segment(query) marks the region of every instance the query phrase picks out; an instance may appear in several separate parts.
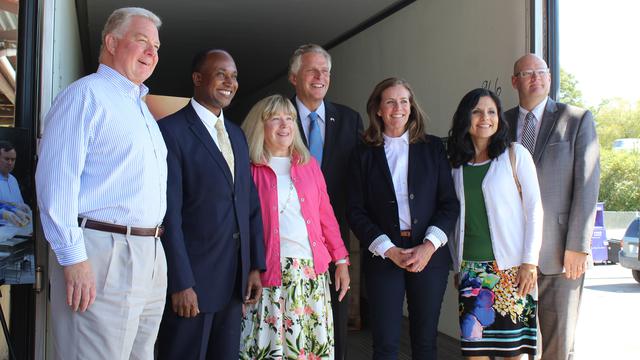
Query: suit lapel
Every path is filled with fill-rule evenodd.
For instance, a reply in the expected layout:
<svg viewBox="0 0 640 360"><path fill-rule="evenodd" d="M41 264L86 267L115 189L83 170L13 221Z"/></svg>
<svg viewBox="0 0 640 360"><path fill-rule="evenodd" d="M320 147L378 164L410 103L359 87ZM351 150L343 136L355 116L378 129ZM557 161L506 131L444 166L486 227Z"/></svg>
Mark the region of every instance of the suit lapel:
<svg viewBox="0 0 640 360"><path fill-rule="evenodd" d="M220 169L224 174L230 186L233 186L233 182L230 171L225 159L206 128L192 106L189 103L186 118L189 123L189 128L195 136L201 143L204 146ZM237 153L232 141L231 141L234 154Z"/></svg>
<svg viewBox="0 0 640 360"><path fill-rule="evenodd" d="M539 131L536 141L535 149L533 157L536 164L538 163L545 148L548 142L553 129L554 129L558 119L557 106L553 100L549 98L546 105Z"/></svg>
<svg viewBox="0 0 640 360"><path fill-rule="evenodd" d="M337 126L337 122L339 119L338 115L337 110L333 104L327 101L324 101L325 107L325 133L323 149L323 163L328 163L331 155L334 150L334 145L336 137Z"/></svg>
<svg viewBox="0 0 640 360"><path fill-rule="evenodd" d="M390 170L384 149L384 145L374 147L374 155L376 164L383 164L382 172L384 173L384 177L389 191L395 196L395 192L393 182L391 175Z"/></svg>
<svg viewBox="0 0 640 360"><path fill-rule="evenodd" d="M409 144L408 166L407 183L407 189L409 194L413 194L412 185L418 183L418 181L414 181L415 171L418 166L412 166L412 164L421 164L426 165L429 163L421 157L422 154L419 143L415 143L413 144ZM409 201L410 213L413 214L415 213L412 207L415 201ZM429 172L430 168L426 170Z"/></svg>

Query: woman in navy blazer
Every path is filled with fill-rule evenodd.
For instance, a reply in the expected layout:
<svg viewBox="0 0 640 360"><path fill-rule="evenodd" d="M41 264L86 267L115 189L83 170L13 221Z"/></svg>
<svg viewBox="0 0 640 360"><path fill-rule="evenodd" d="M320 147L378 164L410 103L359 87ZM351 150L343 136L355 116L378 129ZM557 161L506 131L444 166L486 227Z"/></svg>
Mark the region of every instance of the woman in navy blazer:
<svg viewBox="0 0 640 360"><path fill-rule="evenodd" d="M404 298L406 294L409 314L412 354L412 359L436 359L436 337L442 299L446 288L451 259L445 244L454 228L459 214L459 206L443 144L439 138L424 133L424 114L417 103L412 89L404 79L390 78L379 82L368 99L367 108L370 124L364 135L364 144L354 152L352 159L348 220L364 251L363 268L373 334L373 359L397 359L402 323ZM366 256L368 251L374 256Z"/></svg>

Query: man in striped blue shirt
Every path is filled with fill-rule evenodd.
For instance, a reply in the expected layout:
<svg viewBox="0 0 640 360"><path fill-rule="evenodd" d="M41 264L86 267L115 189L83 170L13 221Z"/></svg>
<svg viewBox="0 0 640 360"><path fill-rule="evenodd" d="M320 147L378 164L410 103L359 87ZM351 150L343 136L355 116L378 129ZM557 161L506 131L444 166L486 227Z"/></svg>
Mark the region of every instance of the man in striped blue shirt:
<svg viewBox="0 0 640 360"><path fill-rule="evenodd" d="M113 12L104 26L98 71L75 82L59 94L46 117L36 174L36 188L44 233L51 247L50 257L51 309L54 359L152 359L154 345L165 302L167 280L165 255L159 238L162 233L161 224L166 208L167 151L161 134L143 99L149 89L142 84L152 73L158 61L160 19L154 14L142 8L122 8Z"/></svg>

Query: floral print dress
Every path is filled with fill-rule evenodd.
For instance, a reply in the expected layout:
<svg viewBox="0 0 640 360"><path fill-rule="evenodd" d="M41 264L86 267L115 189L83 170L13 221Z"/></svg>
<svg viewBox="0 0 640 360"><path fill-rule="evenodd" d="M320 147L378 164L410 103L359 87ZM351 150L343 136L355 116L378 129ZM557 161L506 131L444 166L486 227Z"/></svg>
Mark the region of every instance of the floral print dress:
<svg viewBox="0 0 640 360"><path fill-rule="evenodd" d="M493 261L462 261L459 284L459 307L461 338L461 345L463 356L489 356L512 357L521 354L536 354L536 302L532 293L521 297L515 284L519 267L514 267L504 270L499 270L497 263Z"/></svg>
<svg viewBox="0 0 640 360"><path fill-rule="evenodd" d="M248 307L242 321L240 359L301 359L299 360L334 359L334 346L333 323L327 272L316 276L313 266L313 259L284 258L282 262L282 286L263 288L262 296L258 304Z"/></svg>

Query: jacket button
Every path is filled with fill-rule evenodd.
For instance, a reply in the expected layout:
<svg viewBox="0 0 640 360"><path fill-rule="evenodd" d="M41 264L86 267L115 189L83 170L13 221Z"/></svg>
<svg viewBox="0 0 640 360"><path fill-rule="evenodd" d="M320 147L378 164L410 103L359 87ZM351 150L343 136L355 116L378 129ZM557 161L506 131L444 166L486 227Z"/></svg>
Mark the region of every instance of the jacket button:
<svg viewBox="0 0 640 360"><path fill-rule="evenodd" d="M316 246L316 242L314 241L312 244L312 246L316 247L314 246Z"/></svg>
<svg viewBox="0 0 640 360"><path fill-rule="evenodd" d="M276 235L278 233L278 229L275 229L274 232Z"/></svg>
<svg viewBox="0 0 640 360"><path fill-rule="evenodd" d="M304 202L304 197L301 197L300 200L300 202Z"/></svg>
<svg viewBox="0 0 640 360"><path fill-rule="evenodd" d="M409 197L410 199L414 199L414 194L410 194Z"/></svg>
<svg viewBox="0 0 640 360"><path fill-rule="evenodd" d="M414 219L413 223L416 224L418 223L418 220L416 219Z"/></svg>
<svg viewBox="0 0 640 360"><path fill-rule="evenodd" d="M310 224L311 222L308 218L306 221L307 224Z"/></svg>

